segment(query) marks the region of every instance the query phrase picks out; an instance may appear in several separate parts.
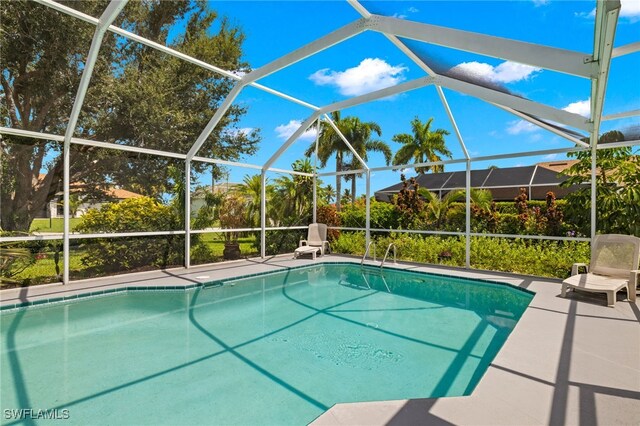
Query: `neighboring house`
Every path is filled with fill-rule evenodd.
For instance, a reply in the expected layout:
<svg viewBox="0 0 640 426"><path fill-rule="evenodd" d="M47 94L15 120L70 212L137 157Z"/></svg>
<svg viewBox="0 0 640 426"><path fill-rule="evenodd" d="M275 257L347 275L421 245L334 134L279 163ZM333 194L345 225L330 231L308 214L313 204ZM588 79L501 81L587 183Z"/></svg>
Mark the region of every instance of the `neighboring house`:
<svg viewBox="0 0 640 426"><path fill-rule="evenodd" d="M114 186L103 191L103 200L88 200L80 204L72 217L80 217L86 213L89 209L98 209L104 204L110 202L120 202L127 199L143 197L143 195L119 188ZM47 207L46 218L59 218L63 217L63 193L57 193L55 198L48 203ZM81 192L72 188L72 193L77 193L81 195Z"/></svg>
<svg viewBox="0 0 640 426"><path fill-rule="evenodd" d="M143 195L126 190L114 185L102 191L101 199L88 199L79 205L73 217L80 217L90 209L97 209L107 202L120 202L127 199L143 197ZM39 218L63 218L63 191L57 191L55 196L43 209L36 217ZM71 192L78 195L82 198L83 189L85 185L81 183L71 183ZM41 174L38 179L44 179L45 174Z"/></svg>
<svg viewBox="0 0 640 426"><path fill-rule="evenodd" d="M560 186L567 178L559 173L575 164L579 160L564 160L566 161L544 162L532 166L501 168L495 168L471 171L471 187L490 190L495 201L513 201L518 194L520 188L526 188L530 200L545 200L547 192L552 191L559 199L578 189L580 184L565 188ZM464 189L466 185L466 171L459 171L455 172L429 173L416 176L416 181L419 186L437 194L442 197L452 190L457 189ZM375 199L379 201L390 202L392 197L399 192L402 187L402 182L375 192Z"/></svg>
<svg viewBox="0 0 640 426"><path fill-rule="evenodd" d="M242 184L236 183L225 182L223 183L215 184L213 187L213 192L210 186L196 188L194 192L193 191L190 198L191 200L191 210L193 215L196 215L201 208L205 206L205 196L212 192L215 194L223 194L232 191L236 190Z"/></svg>

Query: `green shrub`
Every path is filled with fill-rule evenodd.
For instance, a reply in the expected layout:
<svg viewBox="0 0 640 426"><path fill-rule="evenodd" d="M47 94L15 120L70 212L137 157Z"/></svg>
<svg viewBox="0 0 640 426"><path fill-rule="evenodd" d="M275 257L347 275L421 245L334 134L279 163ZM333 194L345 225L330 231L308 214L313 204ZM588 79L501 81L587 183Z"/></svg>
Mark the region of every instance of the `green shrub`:
<svg viewBox="0 0 640 426"><path fill-rule="evenodd" d="M565 278L570 274L571 265L575 262L589 262L590 255L589 242L550 241L483 237L471 237L471 264L473 268L480 269L519 273L544 277ZM396 243L398 259L423 263L453 266L465 266L465 238L461 237L426 236L402 233L392 234L375 238L377 249L377 257L381 258L390 242ZM365 232L349 233L343 232L333 246L334 252L362 256L365 249Z"/></svg>
<svg viewBox="0 0 640 426"><path fill-rule="evenodd" d="M84 253L81 261L86 265L107 272L112 272L151 267L164 267L182 264L184 253L184 237L172 235L163 236L85 240L82 248ZM184 226L178 214L171 206L166 206L148 197L140 197L112 203L106 203L99 209L90 209L83 217L76 230L82 233L108 233L146 231L164 231L180 229Z"/></svg>

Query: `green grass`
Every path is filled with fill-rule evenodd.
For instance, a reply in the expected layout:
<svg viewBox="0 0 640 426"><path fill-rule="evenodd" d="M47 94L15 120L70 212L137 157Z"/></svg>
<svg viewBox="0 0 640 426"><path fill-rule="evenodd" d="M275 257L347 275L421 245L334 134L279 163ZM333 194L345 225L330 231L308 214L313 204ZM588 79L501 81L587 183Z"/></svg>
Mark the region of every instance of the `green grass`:
<svg viewBox="0 0 640 426"><path fill-rule="evenodd" d="M46 253L46 257L38 260L13 278L26 284L40 284L59 281L56 275L56 266L52 253ZM197 263L210 263L223 260L224 240L221 234L204 234L199 237L209 248L214 256ZM72 251L70 258L70 268L72 276L87 278L105 275L91 269L82 263L83 252L79 251L76 252ZM255 255L259 252L253 247L254 237L246 237L244 238L239 238L241 252L243 256L248 256ZM62 270L63 264L62 258L60 258L58 267Z"/></svg>
<svg viewBox="0 0 640 426"><path fill-rule="evenodd" d="M223 257L224 243L224 239L222 234L200 234L201 241L207 245L212 252L215 259L211 260L218 260ZM258 253L253 244L256 239L253 237L238 238L240 246L241 253L245 256L253 255Z"/></svg>
<svg viewBox="0 0 640 426"><path fill-rule="evenodd" d="M30 232L63 233L63 218L53 218L51 219L34 219L30 227ZM72 232L80 222L82 218L70 218L70 224L71 230Z"/></svg>

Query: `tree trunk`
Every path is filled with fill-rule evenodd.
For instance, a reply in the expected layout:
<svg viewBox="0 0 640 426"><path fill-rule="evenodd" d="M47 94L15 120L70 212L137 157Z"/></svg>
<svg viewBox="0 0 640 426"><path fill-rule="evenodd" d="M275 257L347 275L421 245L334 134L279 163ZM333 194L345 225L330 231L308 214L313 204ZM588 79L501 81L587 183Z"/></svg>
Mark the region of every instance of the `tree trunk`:
<svg viewBox="0 0 640 426"><path fill-rule="evenodd" d="M352 189L351 194L352 197L351 204L354 204L356 199L356 175L354 174L352 175L351 176L351 185Z"/></svg>
<svg viewBox="0 0 640 426"><path fill-rule="evenodd" d="M341 195L342 179L342 175L336 175L336 209L338 212L341 211ZM341 153L338 152L336 156L336 172L342 171L342 158Z"/></svg>

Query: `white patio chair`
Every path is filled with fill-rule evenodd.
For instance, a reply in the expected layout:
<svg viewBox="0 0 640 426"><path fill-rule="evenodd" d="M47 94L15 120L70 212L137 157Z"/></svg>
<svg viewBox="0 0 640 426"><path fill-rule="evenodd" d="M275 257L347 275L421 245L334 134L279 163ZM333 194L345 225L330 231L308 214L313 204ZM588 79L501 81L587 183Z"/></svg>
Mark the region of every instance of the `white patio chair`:
<svg viewBox="0 0 640 426"><path fill-rule="evenodd" d="M561 296L565 298L568 289L580 290L590 292L607 293L607 306L614 306L616 299L616 293L623 288L627 287L628 298L634 303L636 299L636 287L638 283L638 267L640 256L640 239L634 236L614 234L597 235L593 243L591 260L590 265L579 263L574 264L572 268L572 276L563 281L562 285ZM580 274L578 270L582 267L586 268L586 273Z"/></svg>
<svg viewBox="0 0 640 426"><path fill-rule="evenodd" d="M327 238L327 225L320 223L309 224L308 235L306 239L300 239L299 246L294 253L294 258L296 258L302 254L312 254L314 260L318 251L322 257L325 253L325 249L328 252L330 248Z"/></svg>

